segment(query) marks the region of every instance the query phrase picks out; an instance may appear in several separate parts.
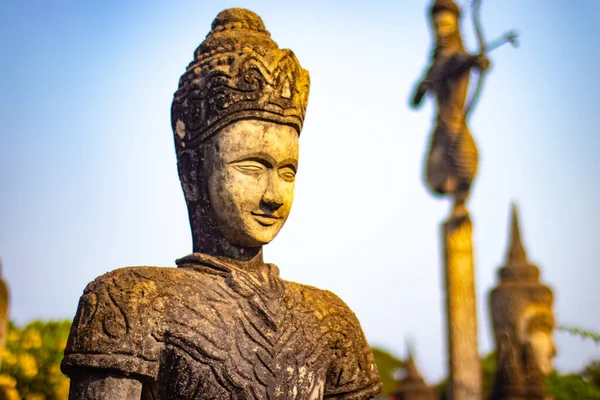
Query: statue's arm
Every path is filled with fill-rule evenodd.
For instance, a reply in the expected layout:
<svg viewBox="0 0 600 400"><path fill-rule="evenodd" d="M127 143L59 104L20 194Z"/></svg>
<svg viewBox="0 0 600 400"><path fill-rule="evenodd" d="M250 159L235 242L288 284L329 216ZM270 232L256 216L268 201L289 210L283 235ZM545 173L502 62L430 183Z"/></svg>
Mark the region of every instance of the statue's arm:
<svg viewBox="0 0 600 400"><path fill-rule="evenodd" d="M428 91L432 90L432 82L435 78L432 76L432 72L433 66L430 66L424 76L416 87L416 88L412 97L411 105L414 107L418 107L420 104L424 96Z"/></svg>
<svg viewBox="0 0 600 400"><path fill-rule="evenodd" d="M69 396L69 400L137 400L141 399L143 386L142 382L134 378L129 378L123 375L108 373L99 371L92 373L78 376L74 376L71 380Z"/></svg>
<svg viewBox="0 0 600 400"><path fill-rule="evenodd" d="M484 54L474 55L468 54L458 54L454 55L450 64L448 67L448 75L453 78L456 78L467 72L474 67L482 71L484 71L489 68L490 64L489 60Z"/></svg>
<svg viewBox="0 0 600 400"><path fill-rule="evenodd" d="M421 104L422 99L427 92L429 88L429 86L426 80L422 80L417 87L412 98L412 102L411 103L413 107L417 107Z"/></svg>

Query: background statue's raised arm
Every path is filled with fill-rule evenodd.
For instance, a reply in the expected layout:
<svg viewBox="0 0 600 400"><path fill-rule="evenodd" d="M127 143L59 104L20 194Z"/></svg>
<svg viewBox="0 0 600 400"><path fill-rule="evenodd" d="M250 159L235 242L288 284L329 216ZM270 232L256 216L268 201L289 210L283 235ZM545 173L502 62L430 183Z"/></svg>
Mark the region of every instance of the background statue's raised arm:
<svg viewBox="0 0 600 400"><path fill-rule="evenodd" d="M429 86L426 78L419 82L419 83L416 89L412 98L411 105L411 106L415 108L419 106L424 96L427 92L429 90Z"/></svg>
<svg viewBox="0 0 600 400"><path fill-rule="evenodd" d="M412 98L411 105L413 107L418 107L420 104L424 95L425 95L426 91L424 87L423 82L420 82L416 89Z"/></svg>

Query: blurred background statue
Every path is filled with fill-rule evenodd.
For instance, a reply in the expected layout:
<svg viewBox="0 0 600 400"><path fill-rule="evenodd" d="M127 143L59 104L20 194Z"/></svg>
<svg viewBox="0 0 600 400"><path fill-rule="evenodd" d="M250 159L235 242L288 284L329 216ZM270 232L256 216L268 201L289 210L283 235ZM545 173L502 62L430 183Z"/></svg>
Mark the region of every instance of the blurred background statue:
<svg viewBox="0 0 600 400"><path fill-rule="evenodd" d="M473 20L480 48L478 54L469 54L464 47L459 25L461 10L453 0L435 0L430 10L431 22L435 43L430 66L418 84L412 98L411 106L416 107L421 105L423 97L428 93L435 95L437 108L436 124L433 131L426 166L426 182L433 193L437 195L451 195L454 200L453 214L458 217L467 213L465 203L469 195L470 189L478 168L478 154L476 146L466 122L468 115L476 101L482 88L484 72L489 68L490 64L486 54L505 43L517 44L517 35L512 31L489 45L484 42L478 11L481 1L473 0ZM468 102L467 92L472 69L480 72L476 88Z"/></svg>
<svg viewBox="0 0 600 400"><path fill-rule="evenodd" d="M517 210L513 204L510 242L505 265L499 271L500 282L490 293L490 308L494 335L496 343L497 373L491 400L525 399L540 400L546 398L544 387L544 378L553 371L553 362L556 352L552 336L555 323L552 307L553 301L553 291L539 281L540 272L537 266L529 263L521 239Z"/></svg>
<svg viewBox="0 0 600 400"><path fill-rule="evenodd" d="M471 55L464 48L459 25L460 8L451 0L436 0L431 9L431 22L435 40L435 45L430 66L422 79L418 84L412 99L412 106L419 107L426 92L436 95L437 115L426 164L426 181L430 189L437 195L451 195L454 199L453 212L455 216L466 214L465 202L468 197L471 185L477 171L478 163L478 155L476 146L466 123L467 110L465 104L471 69L475 68L484 71L489 67L489 61L484 54Z"/></svg>

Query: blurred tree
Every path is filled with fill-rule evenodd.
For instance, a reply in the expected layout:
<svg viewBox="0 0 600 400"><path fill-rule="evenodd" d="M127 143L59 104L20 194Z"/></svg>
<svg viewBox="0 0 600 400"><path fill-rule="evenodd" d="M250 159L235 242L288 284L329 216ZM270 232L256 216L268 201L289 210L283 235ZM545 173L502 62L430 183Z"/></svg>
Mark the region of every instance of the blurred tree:
<svg viewBox="0 0 600 400"><path fill-rule="evenodd" d="M600 386L596 386L592 381L585 378L579 374L574 374L560 375L555 369L546 379L546 387L548 394L552 396L555 400L596 400L600 399Z"/></svg>
<svg viewBox="0 0 600 400"><path fill-rule="evenodd" d="M5 348L1 349L2 363L0 370L0 400L64 400L68 399L69 379L60 372L60 365L71 325L71 321L53 322L35 321L20 329L11 322L9 325Z"/></svg>
<svg viewBox="0 0 600 400"><path fill-rule="evenodd" d="M496 356L494 352L489 352L486 356L482 358L481 362L482 374L482 388L485 400L491 395L491 393L494 385L496 373L497 371Z"/></svg>
<svg viewBox="0 0 600 400"><path fill-rule="evenodd" d="M582 372L582 377L587 380L591 381L596 387L600 388L600 360L596 360L591 362L590 362Z"/></svg>

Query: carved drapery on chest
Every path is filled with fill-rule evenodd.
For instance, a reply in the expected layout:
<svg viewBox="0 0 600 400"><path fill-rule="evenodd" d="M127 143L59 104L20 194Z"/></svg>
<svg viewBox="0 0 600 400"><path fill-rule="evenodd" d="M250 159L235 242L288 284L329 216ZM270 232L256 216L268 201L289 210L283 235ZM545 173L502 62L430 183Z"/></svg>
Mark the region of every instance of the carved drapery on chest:
<svg viewBox="0 0 600 400"><path fill-rule="evenodd" d="M128 374L141 376L152 384L161 399L320 399L327 393L338 398L367 398L378 391L378 378L371 354L353 314L334 294L284 281L279 278L275 266L269 265L257 273L248 273L217 264L206 266L196 259L196 264L188 264L179 269L144 267L119 270L100 278L87 289L83 297L69 342L63 367L67 373L77 366L118 369Z"/></svg>

